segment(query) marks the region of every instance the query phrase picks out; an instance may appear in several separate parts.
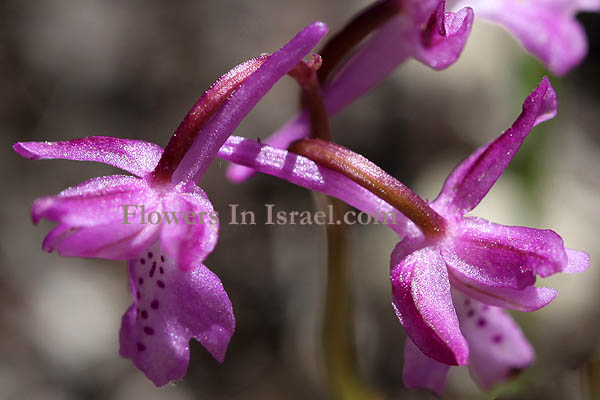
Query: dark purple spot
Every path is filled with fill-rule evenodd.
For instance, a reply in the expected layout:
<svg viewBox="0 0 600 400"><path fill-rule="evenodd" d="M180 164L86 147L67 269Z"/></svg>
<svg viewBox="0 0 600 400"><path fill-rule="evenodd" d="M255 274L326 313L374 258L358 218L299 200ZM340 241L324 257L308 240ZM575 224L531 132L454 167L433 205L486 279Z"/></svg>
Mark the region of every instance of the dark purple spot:
<svg viewBox="0 0 600 400"><path fill-rule="evenodd" d="M146 347L143 343L139 342L137 344L137 348L140 352L145 350L146 348Z"/></svg>
<svg viewBox="0 0 600 400"><path fill-rule="evenodd" d="M146 310L142 310L141 312L141 316L143 319L147 319L148 318L148 314Z"/></svg>
<svg viewBox="0 0 600 400"><path fill-rule="evenodd" d="M149 272L149 275L151 279L154 275L156 268L156 262L153 262L152 266Z"/></svg>
<svg viewBox="0 0 600 400"><path fill-rule="evenodd" d="M159 270L160 274L164 274L164 268L163 267L159 267Z"/></svg>
<svg viewBox="0 0 600 400"><path fill-rule="evenodd" d="M159 301L155 299L151 303L151 308L155 310L157 310L159 307Z"/></svg>
<svg viewBox="0 0 600 400"><path fill-rule="evenodd" d="M471 309L471 311L470 309L467 313L467 317L473 317L473 316L475 313L475 311Z"/></svg>
<svg viewBox="0 0 600 400"><path fill-rule="evenodd" d="M469 306L471 302L470 299L466 299L465 301L465 305L468 306Z"/></svg>
<svg viewBox="0 0 600 400"><path fill-rule="evenodd" d="M153 257L153 253L152 252L148 252L147 254L148 258L152 258Z"/></svg>
<svg viewBox="0 0 600 400"><path fill-rule="evenodd" d="M145 264L145 259L143 258L141 258L140 261L141 264Z"/></svg>
<svg viewBox="0 0 600 400"><path fill-rule="evenodd" d="M515 378L521 374L523 370L524 369L517 367L512 367L514 368L510 368L507 374L508 377L511 378Z"/></svg>
<svg viewBox="0 0 600 400"><path fill-rule="evenodd" d="M153 328L152 328L148 326L144 327L144 332L149 335L153 335L154 333L154 332Z"/></svg>
<svg viewBox="0 0 600 400"><path fill-rule="evenodd" d="M139 285L142 285L144 281L142 277L141 276L138 280Z"/></svg>
<svg viewBox="0 0 600 400"><path fill-rule="evenodd" d="M164 256L161 255L161 259L160 257L161 261L162 262L166 261L165 260Z"/></svg>
<svg viewBox="0 0 600 400"><path fill-rule="evenodd" d="M159 280L157 280L157 284L159 288L165 288L165 285L163 281Z"/></svg>
<svg viewBox="0 0 600 400"><path fill-rule="evenodd" d="M486 326L487 322L486 319L482 318L479 318L477 321L477 326L482 327Z"/></svg>
<svg viewBox="0 0 600 400"><path fill-rule="evenodd" d="M136 296L138 300L141 298L141 292L137 291Z"/></svg>
<svg viewBox="0 0 600 400"><path fill-rule="evenodd" d="M503 339L503 336L499 334L492 336L492 341L495 343L501 343Z"/></svg>

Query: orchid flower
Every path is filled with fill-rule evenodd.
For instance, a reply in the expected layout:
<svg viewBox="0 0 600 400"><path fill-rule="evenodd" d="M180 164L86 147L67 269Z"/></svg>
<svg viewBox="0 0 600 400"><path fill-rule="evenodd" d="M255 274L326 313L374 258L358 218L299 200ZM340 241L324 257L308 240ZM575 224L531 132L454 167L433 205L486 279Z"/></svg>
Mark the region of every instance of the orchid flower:
<svg viewBox="0 0 600 400"><path fill-rule="evenodd" d="M487 388L528 366L534 359L533 350L514 321L504 310L534 311L550 303L557 295L554 289L534 287L536 276L545 277L558 273L582 273L589 265L589 256L583 252L566 248L561 237L553 231L500 225L474 217L465 217L485 196L507 166L533 127L555 116L557 109L556 93L546 77L523 103L523 111L512 126L491 143L478 149L451 173L437 199L429 204L365 158L337 145L317 139L309 139L295 143L288 152L251 141L232 137L219 152L219 157L333 196L375 216L374 210L402 212L405 218L395 218L396 224L389 224L402 238L391 255L391 274L393 302L396 313L408 336L405 353L404 381L406 386L430 389L438 394L442 392L449 365L469 365L472 376L481 387Z"/></svg>
<svg viewBox="0 0 600 400"><path fill-rule="evenodd" d="M549 304L557 295L554 289L534 287L536 276L545 277L561 272L568 273L582 272L590 265L587 253L566 248L561 237L553 231L500 225L475 217L465 217L485 196L510 162L526 137L534 126L555 116L557 108L556 94L548 79L544 78L523 104L523 111L512 126L491 143L478 149L449 175L439 196L430 205L444 220L443 232L434 240L425 236L408 238L398 244L392 255L391 270L394 303L398 317L407 331L409 338L406 345L404 380L407 387L423 387L438 393L442 391L448 365L469 365L472 376L481 387L487 388L523 369L534 360L533 352L517 325L503 309L534 311ZM433 381L423 371L432 369L439 371L439 380ZM415 355L414 346L424 353Z"/></svg>
<svg viewBox="0 0 600 400"><path fill-rule="evenodd" d="M331 117L344 109L391 73L394 69L412 57L437 70L447 68L457 60L467 40L475 15L499 23L516 36L527 50L541 59L551 72L561 76L581 62L587 52L587 40L582 26L576 21L575 14L579 11L600 11L600 0L424 0L389 0L375 3L373 7L387 3L396 5L396 15L385 22L356 52L339 70L332 80L324 83L323 94L328 113ZM310 136L310 121L309 114L305 111L263 141L273 147L286 148L294 141ZM226 175L234 182L241 182L253 175L254 170L233 164Z"/></svg>
<svg viewBox="0 0 600 400"><path fill-rule="evenodd" d="M198 340L217 361L222 362L235 327L235 320L230 300L218 277L202 263L215 246L218 238L218 221L212 205L204 191L196 185L222 145L244 117L275 83L302 59L327 32L324 23L317 22L308 26L281 49L269 56L262 56L241 64L222 77L211 87L188 113L164 151L158 145L144 141L104 137L91 137L61 142L22 142L14 144L14 150L27 159L61 159L102 162L119 168L134 175L117 175L95 178L51 196L35 200L32 213L34 222L45 219L59 223L43 241L43 249L50 252L55 250L62 256L94 257L128 261L130 287L134 301L122 318L120 333L120 354L133 362L155 385L160 386L184 376L189 362L189 342L191 338Z"/></svg>

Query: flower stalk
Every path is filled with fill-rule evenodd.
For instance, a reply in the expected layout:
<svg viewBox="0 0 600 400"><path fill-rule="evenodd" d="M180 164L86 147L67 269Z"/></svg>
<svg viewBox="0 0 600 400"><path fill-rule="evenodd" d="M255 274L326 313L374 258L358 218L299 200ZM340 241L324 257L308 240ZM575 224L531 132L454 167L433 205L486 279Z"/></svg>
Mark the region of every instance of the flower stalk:
<svg viewBox="0 0 600 400"><path fill-rule="evenodd" d="M301 88L301 106L308 110L311 126L312 136L327 141L331 141L332 137L329 122L320 84L318 78L318 72L322 66L323 62L322 57L314 53L309 61L298 63L289 73L299 84Z"/></svg>
<svg viewBox="0 0 600 400"><path fill-rule="evenodd" d="M326 279L326 298L322 329L322 345L327 378L328 397L335 399L372 399L376 398L370 389L361 380L354 346L353 307L351 284L351 262L348 230L345 224L327 224L325 230L327 242ZM308 62L299 62L289 74L298 81L301 88L301 97L302 107L308 109L311 126L312 137L323 143L331 143L332 137L327 113L318 76L319 69L322 65L322 57L314 54ZM314 193L316 208L320 211L332 210L334 220L342 221L344 215L349 209L348 205L338 199L319 193Z"/></svg>
<svg viewBox="0 0 600 400"><path fill-rule="evenodd" d="M322 329L322 339L323 353L327 376L328 397L333 399L358 400L376 399L381 398L361 379L354 342L354 310L351 286L352 282L352 269L350 240L346 224L336 225L331 224L326 226L327 251L326 288L326 295ZM334 220L342 220L343 216L348 211L348 206L340 200L321 193L314 193L314 198L318 209L322 211L331 206Z"/></svg>

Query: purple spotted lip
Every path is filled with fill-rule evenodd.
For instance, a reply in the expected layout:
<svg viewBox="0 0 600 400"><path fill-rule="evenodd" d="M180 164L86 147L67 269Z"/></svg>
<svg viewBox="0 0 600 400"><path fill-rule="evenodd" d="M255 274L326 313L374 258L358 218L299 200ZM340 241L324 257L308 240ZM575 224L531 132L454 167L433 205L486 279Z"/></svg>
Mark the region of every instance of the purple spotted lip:
<svg viewBox="0 0 600 400"><path fill-rule="evenodd" d="M47 251L57 250L61 256L95 257L110 259L129 260L129 279L134 301L123 317L120 333L120 355L130 359L158 387L185 376L189 360L189 342L192 337L199 342L221 363L236 325L231 302L218 277L202 263L217 245L218 225L213 223L195 224L123 224L123 204L143 204L150 210L209 215L215 211L207 196L195 182L200 180L219 149L248 113L273 85L307 55L328 30L323 23L317 22L309 25L281 49L269 56L262 56L241 64L216 82L189 112L164 151L157 145L143 141L103 137L91 137L62 142L23 142L14 144L14 150L22 156L31 159L63 159L100 162L117 167L134 175L118 175L95 178L51 196L35 200L32 213L33 220L47 219L59 223L45 238L42 248Z"/></svg>

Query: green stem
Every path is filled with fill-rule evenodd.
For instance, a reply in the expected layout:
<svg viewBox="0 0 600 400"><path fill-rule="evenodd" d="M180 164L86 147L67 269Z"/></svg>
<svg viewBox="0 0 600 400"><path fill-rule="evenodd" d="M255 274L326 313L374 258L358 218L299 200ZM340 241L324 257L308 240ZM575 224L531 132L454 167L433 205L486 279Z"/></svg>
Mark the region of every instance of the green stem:
<svg viewBox="0 0 600 400"><path fill-rule="evenodd" d="M327 273L326 300L323 318L322 333L322 342L327 381L328 398L343 400L364 400L377 398L360 378L354 343L351 263L348 229L345 224L327 224L326 228L327 248ZM322 63L320 57L314 56L309 62L304 64L301 63L289 74L298 81L302 89L303 106L308 108L312 126L312 135L327 143L332 139L328 118L322 96L321 87L317 78L317 71ZM317 209L324 212L331 211L334 221L342 221L345 214L350 208L339 200L320 193L314 193Z"/></svg>
<svg viewBox="0 0 600 400"><path fill-rule="evenodd" d="M334 225L326 225L327 249L327 268L326 299L323 319L322 332L324 361L327 373L328 399L352 400L381 399L378 395L361 380L356 354L354 338L352 287L351 252L348 228L346 224ZM315 192L315 199L319 210L326 211L331 208L334 221L342 221L343 216L350 208L340 200Z"/></svg>

